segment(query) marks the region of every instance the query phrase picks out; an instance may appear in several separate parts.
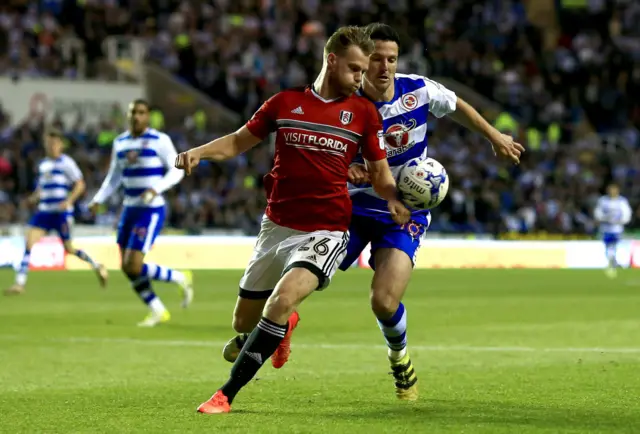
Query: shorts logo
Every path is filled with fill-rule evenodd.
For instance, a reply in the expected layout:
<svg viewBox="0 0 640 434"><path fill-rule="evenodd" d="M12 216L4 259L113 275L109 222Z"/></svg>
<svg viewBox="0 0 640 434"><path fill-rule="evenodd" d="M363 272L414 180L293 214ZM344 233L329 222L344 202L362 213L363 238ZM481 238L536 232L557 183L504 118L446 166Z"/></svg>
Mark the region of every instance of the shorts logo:
<svg viewBox="0 0 640 434"><path fill-rule="evenodd" d="M410 221L410 222L402 226L402 229L406 229L407 231L413 239L415 239L420 236L422 229L422 225L419 224L413 221Z"/></svg>
<svg viewBox="0 0 640 434"><path fill-rule="evenodd" d="M412 110L416 108L418 104L418 100L416 96L412 93L406 93L408 94L404 94L401 98L401 105L407 110Z"/></svg>
<svg viewBox="0 0 640 434"><path fill-rule="evenodd" d="M351 123L353 119L353 113L348 111L344 111L344 110L340 112L340 121L343 125L347 125Z"/></svg>
<svg viewBox="0 0 640 434"><path fill-rule="evenodd" d="M306 258L306 259L313 262L317 262L317 258L316 255L311 255Z"/></svg>
<svg viewBox="0 0 640 434"><path fill-rule="evenodd" d="M147 228L145 227L134 227L132 231L138 238L141 242L144 242L146 238L147 234Z"/></svg>

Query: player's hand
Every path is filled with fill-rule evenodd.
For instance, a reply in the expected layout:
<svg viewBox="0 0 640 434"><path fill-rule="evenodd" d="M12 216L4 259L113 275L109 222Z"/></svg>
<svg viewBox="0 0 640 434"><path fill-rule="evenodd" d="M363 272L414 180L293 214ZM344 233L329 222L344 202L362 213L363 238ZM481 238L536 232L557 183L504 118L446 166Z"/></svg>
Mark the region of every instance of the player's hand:
<svg viewBox="0 0 640 434"><path fill-rule="evenodd" d="M399 225L403 225L409 222L411 215L411 211L405 207L405 205L400 201L398 200L388 201L388 208L390 212L391 216L395 223Z"/></svg>
<svg viewBox="0 0 640 434"><path fill-rule="evenodd" d="M62 210L66 210L70 208L73 208L73 203L67 199L59 204L59 209Z"/></svg>
<svg viewBox="0 0 640 434"><path fill-rule="evenodd" d="M372 183L371 182L370 176L364 164L354 163L349 167L348 172L348 179L351 184L356 185L360 185Z"/></svg>
<svg viewBox="0 0 640 434"><path fill-rule="evenodd" d="M499 157L509 159L515 164L519 164L521 154L526 150L521 144L516 142L512 136L501 133L490 139L491 144L495 155Z"/></svg>
<svg viewBox="0 0 640 434"><path fill-rule="evenodd" d="M95 202L93 202L88 205L88 208L91 214L95 216L96 215L97 215L99 210L100 204Z"/></svg>
<svg viewBox="0 0 640 434"><path fill-rule="evenodd" d="M186 175L190 175L193 168L197 167L200 161L200 156L193 150L180 153L176 158L175 163L175 167L179 169L183 169L185 171Z"/></svg>
<svg viewBox="0 0 640 434"><path fill-rule="evenodd" d="M150 188L146 190L140 195L144 204L149 204L158 194L154 189Z"/></svg>

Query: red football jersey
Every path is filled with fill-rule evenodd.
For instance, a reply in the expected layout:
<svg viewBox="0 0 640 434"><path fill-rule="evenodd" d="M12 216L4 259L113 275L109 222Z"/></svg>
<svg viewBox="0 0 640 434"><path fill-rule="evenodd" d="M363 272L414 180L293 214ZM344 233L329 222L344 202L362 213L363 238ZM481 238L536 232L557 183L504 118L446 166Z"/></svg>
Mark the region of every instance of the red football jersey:
<svg viewBox="0 0 640 434"><path fill-rule="evenodd" d="M347 188L348 168L360 148L365 160L377 161L387 157L382 135L382 123L378 111L370 101L357 95L330 100L323 99L310 87L282 91L265 102L245 126L257 137L264 138L271 132L276 132L274 164L272 170L264 179L268 205L265 213L277 225L308 232L319 230L347 231L351 217L351 203Z"/></svg>

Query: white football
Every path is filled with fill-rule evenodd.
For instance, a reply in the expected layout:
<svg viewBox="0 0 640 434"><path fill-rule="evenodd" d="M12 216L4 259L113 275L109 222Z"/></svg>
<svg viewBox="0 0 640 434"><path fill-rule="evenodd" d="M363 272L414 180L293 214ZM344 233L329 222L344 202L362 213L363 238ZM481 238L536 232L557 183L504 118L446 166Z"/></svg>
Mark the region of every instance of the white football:
<svg viewBox="0 0 640 434"><path fill-rule="evenodd" d="M423 160L419 158L415 158L405 163L398 176L397 183L398 190L401 192L403 203L410 208L417 210L425 210L437 207L445 199L449 186L449 179L446 170L437 160L430 158Z"/></svg>

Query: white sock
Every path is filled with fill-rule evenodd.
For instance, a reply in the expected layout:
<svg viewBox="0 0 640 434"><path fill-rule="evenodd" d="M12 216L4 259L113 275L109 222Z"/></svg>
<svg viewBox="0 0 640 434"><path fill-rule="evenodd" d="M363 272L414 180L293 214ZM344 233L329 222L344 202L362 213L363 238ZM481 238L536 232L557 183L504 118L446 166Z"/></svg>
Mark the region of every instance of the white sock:
<svg viewBox="0 0 640 434"><path fill-rule="evenodd" d="M148 304L149 307L154 314L158 315L162 315L166 310L166 309L159 297L155 297L155 298L151 300Z"/></svg>
<svg viewBox="0 0 640 434"><path fill-rule="evenodd" d="M390 349L388 349L388 355L389 359L393 361L397 361L401 360L405 356L407 352L407 348L406 347L398 351Z"/></svg>
<svg viewBox="0 0 640 434"><path fill-rule="evenodd" d="M25 273L17 273L16 276L15 283L20 286L24 286L26 284L27 280L27 274Z"/></svg>

